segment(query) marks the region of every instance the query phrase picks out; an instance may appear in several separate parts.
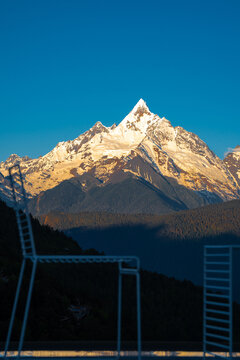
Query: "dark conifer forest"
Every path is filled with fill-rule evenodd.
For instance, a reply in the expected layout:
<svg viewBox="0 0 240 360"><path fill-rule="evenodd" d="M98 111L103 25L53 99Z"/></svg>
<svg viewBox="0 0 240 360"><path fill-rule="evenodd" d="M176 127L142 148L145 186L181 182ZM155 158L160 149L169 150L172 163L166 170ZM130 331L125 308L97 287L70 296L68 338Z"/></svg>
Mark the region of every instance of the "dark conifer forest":
<svg viewBox="0 0 240 360"><path fill-rule="evenodd" d="M226 233L240 236L240 200L231 201L199 207L195 209L180 211L164 215L138 214L119 214L99 212L64 213L58 212L53 212L39 217L41 223L48 224L54 228L64 230L76 228L104 228L113 226L140 225L146 225L149 227L161 226L161 235L174 238L186 239L190 238L195 239L210 236L220 235Z"/></svg>
<svg viewBox="0 0 240 360"><path fill-rule="evenodd" d="M210 205L190 210L177 212L165 215L127 214L90 213L74 213L70 214L54 212L41 217L41 223L48 224L54 228L64 230L66 234L72 237L85 249L91 247L111 255L121 254L138 255L141 260L142 268L153 271L182 280L187 279L192 281L196 284L202 285L203 275L203 246L217 244L240 244L240 200L235 200L228 202ZM234 277L239 273L239 252L234 253ZM237 295L240 299L240 291Z"/></svg>
<svg viewBox="0 0 240 360"><path fill-rule="evenodd" d="M116 340L117 320L117 278L118 273L116 265L104 264L38 264L36 278L26 336L26 341L112 341ZM202 338L202 288L189 281L180 281L155 272L141 270L142 333L143 341L172 342L200 342ZM0 342L5 340L21 262L21 254L14 211L0 201L0 337ZM40 225L39 220L33 219L33 226L38 254L99 254L96 250L91 249L83 251L77 243L63 233L44 225ZM135 287L134 278L128 277L124 279L123 306L123 340L130 341L136 341ZM21 297L13 334L13 340L17 340L21 322L26 291L28 282L25 277L23 296ZM72 310L77 308L79 310L77 314ZM29 276L29 267L26 272ZM236 311L240 310L236 307Z"/></svg>

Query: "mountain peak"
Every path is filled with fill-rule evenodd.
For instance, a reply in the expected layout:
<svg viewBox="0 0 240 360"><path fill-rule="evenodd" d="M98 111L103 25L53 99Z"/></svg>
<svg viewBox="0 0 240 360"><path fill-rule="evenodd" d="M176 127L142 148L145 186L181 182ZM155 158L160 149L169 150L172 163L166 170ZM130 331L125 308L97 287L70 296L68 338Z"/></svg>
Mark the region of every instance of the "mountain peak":
<svg viewBox="0 0 240 360"><path fill-rule="evenodd" d="M105 126L99 121L97 121L92 128L92 129L95 128L103 128L104 127L105 129Z"/></svg>
<svg viewBox="0 0 240 360"><path fill-rule="evenodd" d="M6 163L8 164L12 164L14 165L21 160L21 157L18 155L14 153L15 154L12 154L7 158Z"/></svg>
<svg viewBox="0 0 240 360"><path fill-rule="evenodd" d="M233 156L233 154L237 154L239 157L240 153L240 145L238 145L234 148L228 148L228 149L225 153L224 155L226 159L227 156L228 158L228 154L230 156Z"/></svg>
<svg viewBox="0 0 240 360"><path fill-rule="evenodd" d="M99 121L97 121L89 130L84 133L85 136L86 134L91 137L92 137L97 134L103 132L108 132L108 129Z"/></svg>
<svg viewBox="0 0 240 360"><path fill-rule="evenodd" d="M135 113L139 111L140 108L142 113L143 112L150 113L150 111L145 101L141 98L134 107L132 111L133 112Z"/></svg>

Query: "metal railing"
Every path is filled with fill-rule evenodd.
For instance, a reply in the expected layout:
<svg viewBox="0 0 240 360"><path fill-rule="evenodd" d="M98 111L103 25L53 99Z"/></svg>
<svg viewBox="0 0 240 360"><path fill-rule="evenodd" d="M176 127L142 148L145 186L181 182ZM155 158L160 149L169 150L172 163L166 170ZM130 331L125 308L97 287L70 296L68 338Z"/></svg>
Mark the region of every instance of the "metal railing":
<svg viewBox="0 0 240 360"><path fill-rule="evenodd" d="M13 306L5 345L4 356L6 358L8 354L9 345L21 288L26 262L29 259L33 264L28 292L18 347L18 352L17 359L21 356L27 322L29 311L37 264L38 262L43 263L118 263L119 268L118 283L118 313L117 336L117 357L120 358L121 354L121 327L122 305L122 275L131 275L136 277L136 300L137 322L137 340L138 360L141 360L141 313L140 290L140 261L138 257L132 256L112 256L58 255L38 255L36 251L30 216L29 214L26 195L21 170L19 165L15 165L9 169L9 177L12 190L12 195L14 203L18 227L22 250L23 258ZM21 203L19 203L16 194L16 187L21 190Z"/></svg>
<svg viewBox="0 0 240 360"><path fill-rule="evenodd" d="M204 246L204 292L203 329L203 353L204 359L207 354L214 356L225 358L232 358L232 275L232 256L233 246L222 246Z"/></svg>

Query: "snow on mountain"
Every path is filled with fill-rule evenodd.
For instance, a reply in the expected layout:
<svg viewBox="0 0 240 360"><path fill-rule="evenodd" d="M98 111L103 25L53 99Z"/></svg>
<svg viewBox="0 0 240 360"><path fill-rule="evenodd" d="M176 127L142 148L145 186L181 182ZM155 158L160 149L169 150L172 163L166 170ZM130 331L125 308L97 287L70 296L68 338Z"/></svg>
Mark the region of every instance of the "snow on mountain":
<svg viewBox="0 0 240 360"><path fill-rule="evenodd" d="M105 127L101 122L97 122L92 128L71 141L61 142L47 154L37 159L31 159L27 157L21 158L15 154L11 155L6 161L0 163L0 171L5 177L9 167L17 163L21 165L25 180L27 193L32 197L57 185L63 181L84 175L89 174L99 181L99 186L103 186L111 181L116 181L120 175L130 173L137 178L142 177L150 184L157 184L156 176L176 179L178 184L197 192L205 196L215 195L224 200L238 198L240 186L240 161L234 159L240 159L238 151L233 152L223 161L218 158L198 136L179 127L174 128L168 120L152 113L143 99L140 99L131 111L118 126ZM135 157L139 157L150 166L156 175L152 176L136 167L127 166ZM234 165L232 159L230 167L230 158L235 160ZM82 186L85 186L84 180Z"/></svg>
<svg viewBox="0 0 240 360"><path fill-rule="evenodd" d="M173 127L169 121L163 118L161 123L157 122L150 127L147 132L147 137L143 140L139 146L139 151L145 156L153 161L162 175L176 178L179 184L183 185L195 191L206 191L215 193L225 200L238 197L238 188L235 183L234 179L232 175L225 165L208 147L198 136L179 127Z"/></svg>
<svg viewBox="0 0 240 360"><path fill-rule="evenodd" d="M238 186L240 187L240 145L238 145L227 154L224 159L224 163L233 176Z"/></svg>

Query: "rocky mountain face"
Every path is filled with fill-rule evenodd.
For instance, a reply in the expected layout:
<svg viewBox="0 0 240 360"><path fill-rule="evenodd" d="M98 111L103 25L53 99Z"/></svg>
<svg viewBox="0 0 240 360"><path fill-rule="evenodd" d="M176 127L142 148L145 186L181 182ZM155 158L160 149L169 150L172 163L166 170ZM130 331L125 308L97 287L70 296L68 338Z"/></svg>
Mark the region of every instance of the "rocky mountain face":
<svg viewBox="0 0 240 360"><path fill-rule="evenodd" d="M179 127L173 127L168 120L150 112L145 102L141 99L118 126L105 127L102 123L98 122L89 130L72 141L60 142L54 149L44 156L34 159L26 157L21 158L14 154L5 161L0 163L0 170L4 181L0 181L0 192L7 197L6 189L8 185L6 179L8 167L19 162L23 173L27 192L31 202L31 209L34 214L42 214L53 210L74 212L97 210L101 211L138 213L160 213L198 207L208 203L224 201L239 198L240 190L240 152L237 148L222 161L208 147L198 136Z"/></svg>
<svg viewBox="0 0 240 360"><path fill-rule="evenodd" d="M224 161L225 164L228 169L231 173L235 180L237 185L240 186L240 144L233 149L225 156Z"/></svg>

